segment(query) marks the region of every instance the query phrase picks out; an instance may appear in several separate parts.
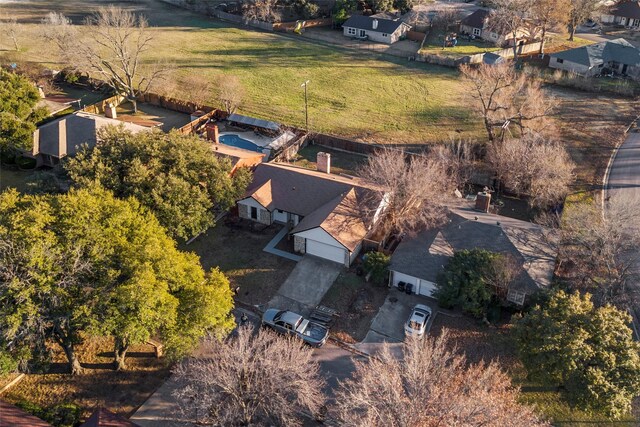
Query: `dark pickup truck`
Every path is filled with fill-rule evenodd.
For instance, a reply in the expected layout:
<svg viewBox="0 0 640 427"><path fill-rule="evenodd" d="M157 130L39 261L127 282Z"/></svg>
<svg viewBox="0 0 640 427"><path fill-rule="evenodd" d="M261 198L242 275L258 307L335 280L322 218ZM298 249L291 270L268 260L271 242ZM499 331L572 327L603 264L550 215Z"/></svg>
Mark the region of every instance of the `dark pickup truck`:
<svg viewBox="0 0 640 427"><path fill-rule="evenodd" d="M282 334L294 335L301 339L306 343L314 347L321 347L326 341L328 337L328 329L316 323L314 323L293 312L274 309L269 309L263 314L262 321L262 325L267 326Z"/></svg>

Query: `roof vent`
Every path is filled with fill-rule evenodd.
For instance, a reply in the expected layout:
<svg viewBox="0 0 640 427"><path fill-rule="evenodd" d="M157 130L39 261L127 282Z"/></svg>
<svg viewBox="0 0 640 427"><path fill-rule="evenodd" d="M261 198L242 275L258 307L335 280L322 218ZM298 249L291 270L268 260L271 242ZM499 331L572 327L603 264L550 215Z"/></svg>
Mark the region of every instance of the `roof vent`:
<svg viewBox="0 0 640 427"><path fill-rule="evenodd" d="M378 28L378 20L376 19L374 19L372 23L372 27L374 30Z"/></svg>

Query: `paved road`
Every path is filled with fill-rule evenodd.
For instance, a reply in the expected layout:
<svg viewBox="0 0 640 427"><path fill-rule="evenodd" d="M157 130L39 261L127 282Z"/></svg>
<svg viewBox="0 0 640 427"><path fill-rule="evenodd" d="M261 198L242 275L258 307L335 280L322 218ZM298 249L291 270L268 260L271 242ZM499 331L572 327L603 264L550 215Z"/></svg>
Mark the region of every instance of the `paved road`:
<svg viewBox="0 0 640 427"><path fill-rule="evenodd" d="M607 182L606 198L608 199L614 196L622 197L626 200L636 200L640 202L640 133L630 132L625 141L618 150L612 163ZM635 313L637 320L640 320L640 283L635 283L630 289L632 296L633 303L632 307ZM634 224L640 228L640 220Z"/></svg>
<svg viewBox="0 0 640 427"><path fill-rule="evenodd" d="M171 377L142 405L130 419L142 427L184 427L193 425L182 420L176 403L171 394L176 386ZM350 377L355 367L353 361L354 354L328 342L321 349L314 349L314 360L319 363L322 374L326 381L325 393L330 400L333 396L333 392L338 386L338 382ZM247 312L252 323L259 324L259 318L252 313ZM236 310L237 318L240 312Z"/></svg>

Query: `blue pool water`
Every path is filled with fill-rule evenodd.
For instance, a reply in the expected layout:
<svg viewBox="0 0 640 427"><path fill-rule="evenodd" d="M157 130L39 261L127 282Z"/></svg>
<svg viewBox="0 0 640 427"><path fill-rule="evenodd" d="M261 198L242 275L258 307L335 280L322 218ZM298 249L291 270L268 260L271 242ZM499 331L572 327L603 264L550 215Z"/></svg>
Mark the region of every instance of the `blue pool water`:
<svg viewBox="0 0 640 427"><path fill-rule="evenodd" d="M264 152L263 151L262 147L257 145L252 142L242 138L237 135L233 134L227 134L225 135L220 135L219 138L220 142L226 145L232 146L260 153Z"/></svg>

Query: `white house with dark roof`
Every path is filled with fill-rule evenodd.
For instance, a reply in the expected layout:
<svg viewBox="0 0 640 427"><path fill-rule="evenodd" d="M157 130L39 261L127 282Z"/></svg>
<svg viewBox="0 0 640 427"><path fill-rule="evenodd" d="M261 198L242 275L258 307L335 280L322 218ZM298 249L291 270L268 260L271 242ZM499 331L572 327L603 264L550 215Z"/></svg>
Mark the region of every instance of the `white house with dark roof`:
<svg viewBox="0 0 640 427"><path fill-rule="evenodd" d="M392 44L404 38L411 27L407 24L398 19L386 19L377 17L358 15L352 15L343 25L343 34L348 37L364 39L387 44Z"/></svg>
<svg viewBox="0 0 640 427"><path fill-rule="evenodd" d="M96 144L98 131L107 126L121 126L134 133L148 130L150 128L106 117L80 111L62 117L38 127L33 136L33 147L31 152L22 153L26 156L36 159L37 166L55 166L63 157L75 155L81 145L86 144L91 147Z"/></svg>
<svg viewBox="0 0 640 427"><path fill-rule="evenodd" d="M249 186L244 198L237 202L239 217L267 225L279 223L288 227L294 240L294 250L299 253L313 255L348 266L353 262L361 249L363 240L370 234L384 205L382 195L356 179L281 164L263 163L256 167L252 182Z"/></svg>
<svg viewBox="0 0 640 427"><path fill-rule="evenodd" d="M623 38L619 38L563 51L550 55L549 67L576 73L585 76L592 76L597 75L604 71L612 71L616 74L638 78L640 75L640 50L635 47Z"/></svg>
<svg viewBox="0 0 640 427"><path fill-rule="evenodd" d="M603 23L620 25L633 28L640 28L640 1L634 0L629 1L625 0L622 0L608 10L610 11L600 17Z"/></svg>
<svg viewBox="0 0 640 427"><path fill-rule="evenodd" d="M549 287L553 277L556 259L556 250L552 243L554 236L551 231L532 223L511 218L465 209L452 209L449 214L447 223L441 227L423 231L414 237L405 237L392 256L389 269L392 273L390 278L392 286L398 286L399 282L412 285L412 292L430 297L435 290L438 277L454 253L461 250L482 249L511 256L522 269L506 293L506 300L522 306L529 297L538 291Z"/></svg>
<svg viewBox="0 0 640 427"><path fill-rule="evenodd" d="M487 9L478 9L461 20L460 27L460 32L465 33L492 43L499 45L507 44L512 45L516 42L513 37L510 31L500 31L494 28L490 25L491 11ZM529 37L530 35L526 28L518 29L516 40L518 41Z"/></svg>

